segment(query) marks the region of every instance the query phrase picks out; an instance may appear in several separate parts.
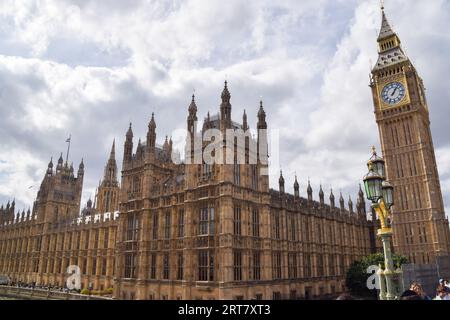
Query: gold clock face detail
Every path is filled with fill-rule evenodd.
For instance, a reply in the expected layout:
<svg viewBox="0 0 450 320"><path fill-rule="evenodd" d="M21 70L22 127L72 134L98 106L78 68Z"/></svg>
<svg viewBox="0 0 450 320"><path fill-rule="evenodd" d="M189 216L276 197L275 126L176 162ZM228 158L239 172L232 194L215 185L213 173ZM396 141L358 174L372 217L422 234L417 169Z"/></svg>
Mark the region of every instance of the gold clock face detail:
<svg viewBox="0 0 450 320"><path fill-rule="evenodd" d="M382 91L381 96L384 102L389 105L395 105L402 101L405 97L406 96L406 92L405 88L403 84L399 82L393 82L388 84L384 87Z"/></svg>

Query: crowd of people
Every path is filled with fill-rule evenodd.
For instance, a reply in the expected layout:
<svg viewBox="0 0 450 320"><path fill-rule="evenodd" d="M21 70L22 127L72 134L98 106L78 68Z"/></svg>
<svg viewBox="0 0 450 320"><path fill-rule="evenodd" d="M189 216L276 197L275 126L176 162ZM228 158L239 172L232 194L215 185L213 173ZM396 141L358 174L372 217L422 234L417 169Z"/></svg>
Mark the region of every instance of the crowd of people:
<svg viewBox="0 0 450 320"><path fill-rule="evenodd" d="M438 286L436 290L436 296L428 296L423 289L420 283L416 282L411 283L409 290L404 291L402 295L400 296L400 300L446 300L450 301L450 283L448 279L441 279ZM341 295L335 300L359 300L353 296L349 293L345 293Z"/></svg>
<svg viewBox="0 0 450 320"><path fill-rule="evenodd" d="M424 291L421 285L417 282L413 282L408 290L407 290L401 295L400 300L450 300L450 284L448 279L441 279L438 286L436 290L436 296L434 297L427 295Z"/></svg>

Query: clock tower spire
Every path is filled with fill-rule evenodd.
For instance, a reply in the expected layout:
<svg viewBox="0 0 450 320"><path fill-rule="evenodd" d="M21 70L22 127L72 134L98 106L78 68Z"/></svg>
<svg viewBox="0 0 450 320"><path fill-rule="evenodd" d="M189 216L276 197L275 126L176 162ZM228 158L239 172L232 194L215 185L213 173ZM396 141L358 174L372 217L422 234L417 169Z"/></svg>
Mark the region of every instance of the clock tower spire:
<svg viewBox="0 0 450 320"><path fill-rule="evenodd" d="M392 28L388 20L383 6L381 7L382 21L378 40L378 60L372 70L370 86L372 90L375 115L379 130L382 152L386 162L387 179L395 186L395 205L393 209L393 217L394 247L397 252L407 256L412 263L435 263L438 256L445 256L450 254L450 233L448 221L445 216L443 200L430 127L429 111L425 94L425 88L423 82L414 66L402 49L400 38Z"/></svg>

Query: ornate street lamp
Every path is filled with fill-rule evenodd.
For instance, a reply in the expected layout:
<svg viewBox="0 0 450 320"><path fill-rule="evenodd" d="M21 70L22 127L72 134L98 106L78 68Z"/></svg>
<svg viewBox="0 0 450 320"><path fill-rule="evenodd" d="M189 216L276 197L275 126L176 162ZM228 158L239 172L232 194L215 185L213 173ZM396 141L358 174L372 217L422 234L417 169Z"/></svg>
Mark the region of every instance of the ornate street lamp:
<svg viewBox="0 0 450 320"><path fill-rule="evenodd" d="M380 300L393 300L401 294L397 290L402 286L394 286L394 276L398 282L402 285L402 273L395 270L393 264L391 249L392 230L391 227L391 214L390 210L394 204L394 187L386 180L385 165L384 159L378 156L374 146L372 149L372 156L367 164L369 171L364 178L364 184L367 198L372 202L372 207L379 217L381 224L381 229L378 230L378 236L382 239L385 262L383 271L381 268L377 273L380 281Z"/></svg>
<svg viewBox="0 0 450 320"><path fill-rule="evenodd" d="M388 209L391 209L394 204L394 187L387 181L383 181L382 186L382 192L384 201Z"/></svg>
<svg viewBox="0 0 450 320"><path fill-rule="evenodd" d="M373 166L375 172L383 179L387 178L386 177L385 170L385 163L384 159L378 156L376 151L375 147L372 147L372 156L368 162L368 165L370 171L370 166Z"/></svg>
<svg viewBox="0 0 450 320"><path fill-rule="evenodd" d="M382 191L382 187L383 179L374 169L374 165L371 163L369 163L369 172L364 178L364 184L367 197L372 203L378 203L378 202L383 196Z"/></svg>

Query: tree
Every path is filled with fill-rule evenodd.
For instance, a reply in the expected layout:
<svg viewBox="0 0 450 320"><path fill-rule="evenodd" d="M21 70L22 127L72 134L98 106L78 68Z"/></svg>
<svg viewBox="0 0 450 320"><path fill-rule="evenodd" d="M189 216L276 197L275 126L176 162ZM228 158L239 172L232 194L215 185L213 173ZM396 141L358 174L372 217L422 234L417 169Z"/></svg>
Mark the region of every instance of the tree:
<svg viewBox="0 0 450 320"><path fill-rule="evenodd" d="M377 297L377 290L369 290L367 287L367 280L370 275L367 273L367 269L371 266L375 266L384 265L384 255L381 253L377 253L365 257L360 260L353 262L348 271L346 277L346 285L352 294L353 295L363 298L376 299ZM393 260L395 268L401 267L401 265L409 263L406 257L399 255L393 255Z"/></svg>

